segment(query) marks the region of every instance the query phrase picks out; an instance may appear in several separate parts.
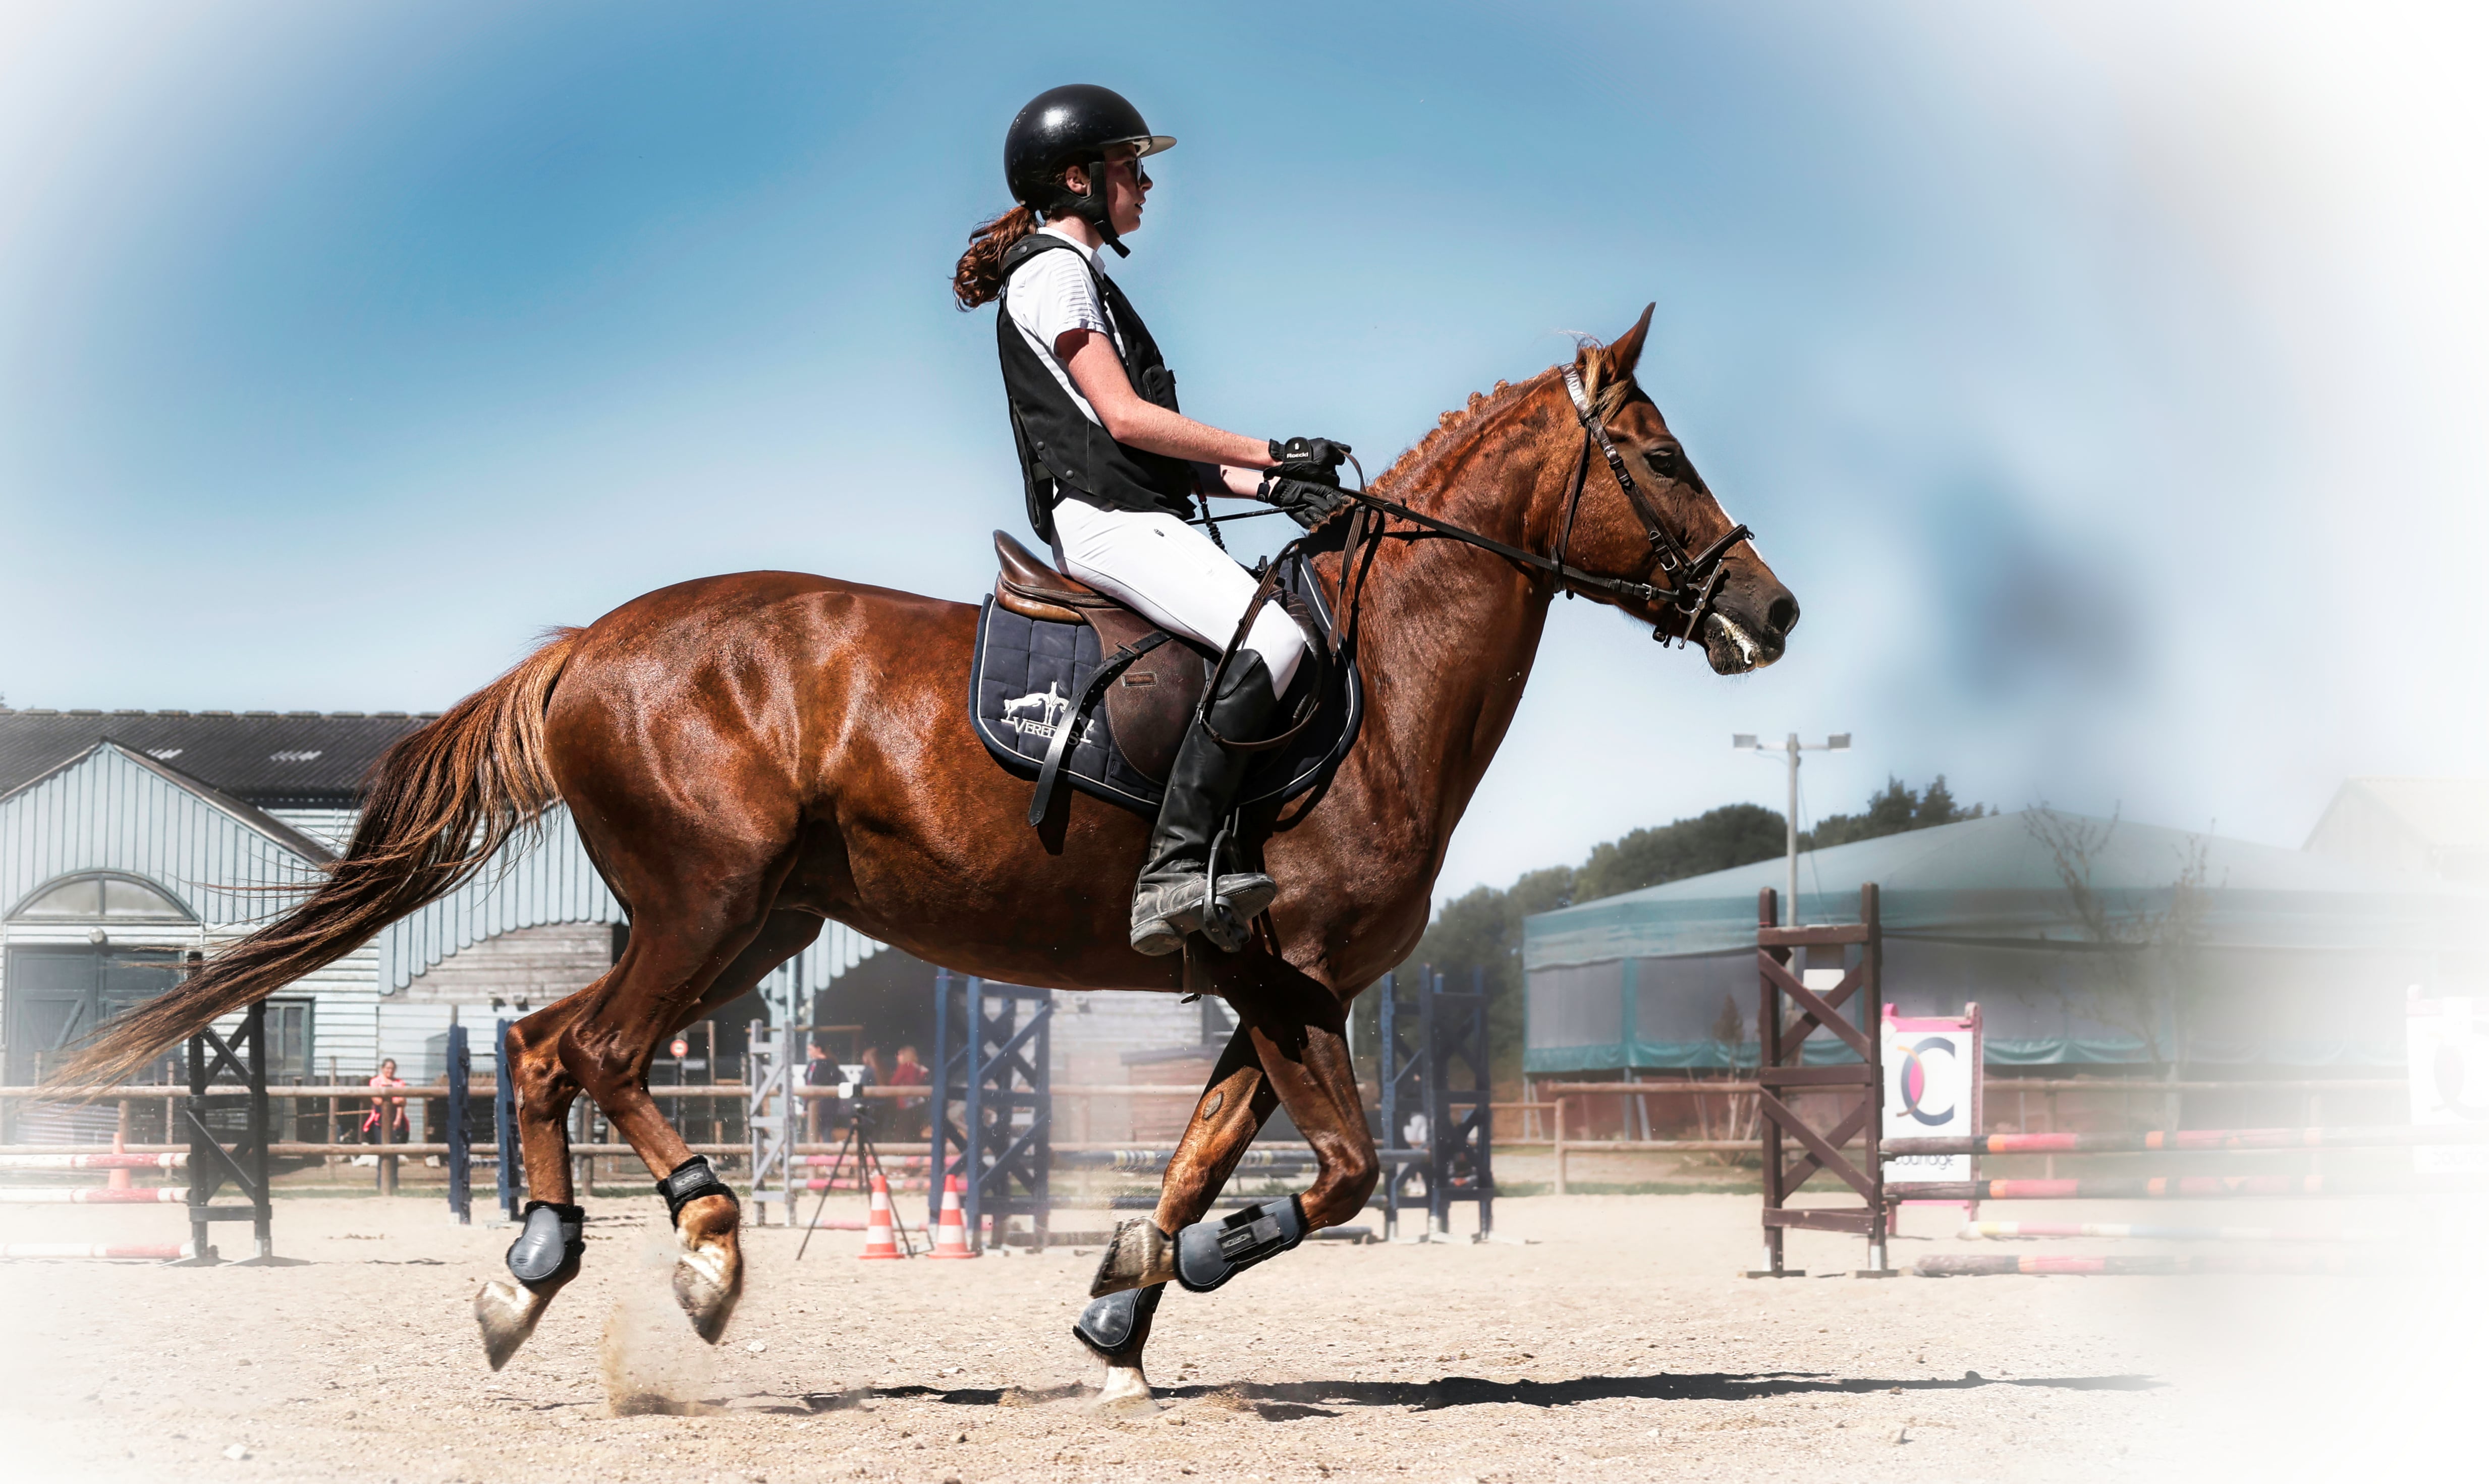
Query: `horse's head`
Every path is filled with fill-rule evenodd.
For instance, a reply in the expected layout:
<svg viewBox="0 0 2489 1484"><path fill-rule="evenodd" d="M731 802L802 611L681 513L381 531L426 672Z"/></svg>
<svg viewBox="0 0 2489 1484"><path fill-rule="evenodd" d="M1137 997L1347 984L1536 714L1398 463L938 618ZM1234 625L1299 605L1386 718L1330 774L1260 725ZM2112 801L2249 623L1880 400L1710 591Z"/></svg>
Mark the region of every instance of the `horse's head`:
<svg viewBox="0 0 2489 1484"><path fill-rule="evenodd" d="M1727 675L1759 669L1778 660L1799 616L1798 603L1759 556L1751 540L1737 539L1716 556L1716 570L1702 559L1735 528L1651 401L1632 375L1645 341L1652 311L1648 306L1630 330L1608 345L1585 344L1571 368L1642 505L1621 486L1601 447L1589 446L1578 490L1572 478L1585 434L1572 431L1566 461L1565 509L1556 513L1562 559L1579 568L1668 586L1671 560L1685 560L1692 568L1676 578L1681 596L1645 603L1630 597L1610 598L1616 606L1653 623L1659 639L1683 636L1703 645L1713 671Z"/></svg>

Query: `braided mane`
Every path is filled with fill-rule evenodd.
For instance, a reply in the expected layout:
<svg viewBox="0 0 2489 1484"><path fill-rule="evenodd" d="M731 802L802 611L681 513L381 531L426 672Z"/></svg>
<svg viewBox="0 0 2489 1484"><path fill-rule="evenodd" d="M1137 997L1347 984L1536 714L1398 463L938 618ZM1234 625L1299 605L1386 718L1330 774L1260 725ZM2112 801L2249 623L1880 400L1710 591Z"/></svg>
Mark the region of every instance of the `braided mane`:
<svg viewBox="0 0 2489 1484"><path fill-rule="evenodd" d="M1463 406L1442 414L1436 426L1398 457L1374 482L1378 488L1403 486L1417 479L1426 467L1469 436L1478 426L1557 373L1550 370L1517 385L1500 379L1489 392L1472 394ZM1585 385L1597 417L1612 418L1632 393L1634 384L1631 376L1610 376L1605 346L1592 337L1575 336L1583 357Z"/></svg>

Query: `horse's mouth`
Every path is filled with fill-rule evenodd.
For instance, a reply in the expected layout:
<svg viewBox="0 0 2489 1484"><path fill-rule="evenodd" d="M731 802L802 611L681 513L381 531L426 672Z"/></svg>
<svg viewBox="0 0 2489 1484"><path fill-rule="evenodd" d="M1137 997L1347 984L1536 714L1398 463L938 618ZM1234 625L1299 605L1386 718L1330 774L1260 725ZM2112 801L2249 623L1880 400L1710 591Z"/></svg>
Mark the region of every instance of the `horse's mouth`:
<svg viewBox="0 0 2489 1484"><path fill-rule="evenodd" d="M1746 673L1768 666L1780 657L1781 650L1778 644L1767 645L1757 640L1737 621L1714 611L1705 615L1701 633L1709 663L1716 673L1725 675Z"/></svg>

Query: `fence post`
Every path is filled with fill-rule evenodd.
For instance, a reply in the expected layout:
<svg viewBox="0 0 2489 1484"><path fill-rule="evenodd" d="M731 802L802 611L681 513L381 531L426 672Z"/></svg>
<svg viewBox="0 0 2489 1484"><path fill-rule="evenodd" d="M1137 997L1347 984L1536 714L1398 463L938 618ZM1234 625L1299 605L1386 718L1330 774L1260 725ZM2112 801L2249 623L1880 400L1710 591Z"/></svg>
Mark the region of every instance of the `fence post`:
<svg viewBox="0 0 2489 1484"><path fill-rule="evenodd" d="M951 971L937 966L934 978L935 1020L934 1052L929 1100L929 1203L926 1230L930 1236L938 1230L944 1188L949 1172L951 1052Z"/></svg>
<svg viewBox="0 0 2489 1484"><path fill-rule="evenodd" d="M497 1159L496 1195L506 1220L519 1221L525 1198L516 1117L514 1085L507 1049L512 1021L497 1018L495 1049L496 1078L494 1112Z"/></svg>
<svg viewBox="0 0 2489 1484"><path fill-rule="evenodd" d="M469 1147L467 1091L472 1072L467 1029L458 1022L454 1006L446 1042L446 1083L443 1126L446 1150L443 1160L448 1182L448 1207L459 1225L472 1224L471 1152Z"/></svg>
<svg viewBox="0 0 2489 1484"><path fill-rule="evenodd" d="M1566 1098L1559 1096L1555 1099L1553 1127L1555 1175L1554 1186L1555 1194L1561 1196L1567 1194Z"/></svg>

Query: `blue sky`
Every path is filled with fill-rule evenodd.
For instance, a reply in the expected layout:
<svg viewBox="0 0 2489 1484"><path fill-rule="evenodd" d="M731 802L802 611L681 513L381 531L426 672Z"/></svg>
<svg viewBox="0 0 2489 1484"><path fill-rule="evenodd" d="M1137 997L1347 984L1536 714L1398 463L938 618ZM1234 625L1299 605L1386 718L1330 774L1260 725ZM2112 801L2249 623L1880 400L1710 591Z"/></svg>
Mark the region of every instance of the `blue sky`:
<svg viewBox="0 0 2489 1484"><path fill-rule="evenodd" d="M1179 138L1122 279L1146 310L1197 414L1254 434L1345 437L1377 468L1470 392L1559 359L1571 329L1612 334L1659 301L1644 382L1807 609L1788 660L1762 675L1724 681L1587 604L1559 605L1522 715L1445 867L1444 893L1569 858L1627 827L1781 791L1777 769L1729 753L1730 731L1852 730L1858 750L1808 769L1808 813L1852 808L1890 771L2009 808L2037 800L2296 844L2345 774L2488 771L2480 412L2489 384L2483 22L2454 7L1819 5L674 7L18 4L0 14L0 691L14 706L432 709L480 684L549 623L585 621L647 588L709 571L789 566L970 599L990 580L985 530L1019 522L987 318L952 309L945 280L967 227L1001 206L999 133L1020 100L1061 80L1108 82Z"/></svg>

